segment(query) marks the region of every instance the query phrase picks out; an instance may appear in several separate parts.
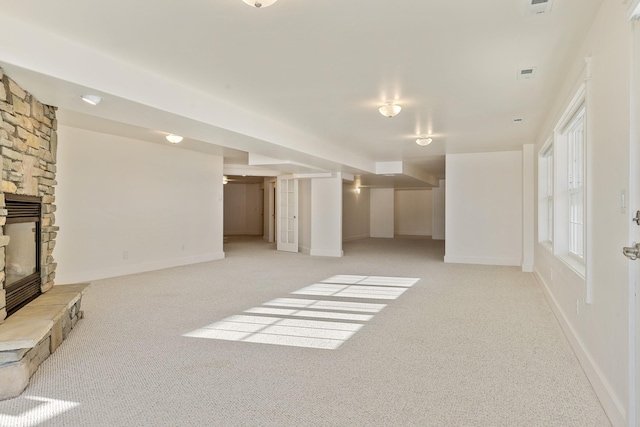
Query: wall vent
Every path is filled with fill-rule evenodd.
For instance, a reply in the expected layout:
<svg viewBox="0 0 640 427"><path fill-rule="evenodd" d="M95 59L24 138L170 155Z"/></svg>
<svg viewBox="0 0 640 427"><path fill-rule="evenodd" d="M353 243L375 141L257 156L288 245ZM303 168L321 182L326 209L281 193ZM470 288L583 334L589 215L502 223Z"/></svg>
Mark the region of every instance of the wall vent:
<svg viewBox="0 0 640 427"><path fill-rule="evenodd" d="M527 0L527 15L533 15L544 14L550 12L553 0Z"/></svg>
<svg viewBox="0 0 640 427"><path fill-rule="evenodd" d="M527 68L522 68L518 70L517 75L517 79L530 79L534 77L536 73L536 67L525 67Z"/></svg>

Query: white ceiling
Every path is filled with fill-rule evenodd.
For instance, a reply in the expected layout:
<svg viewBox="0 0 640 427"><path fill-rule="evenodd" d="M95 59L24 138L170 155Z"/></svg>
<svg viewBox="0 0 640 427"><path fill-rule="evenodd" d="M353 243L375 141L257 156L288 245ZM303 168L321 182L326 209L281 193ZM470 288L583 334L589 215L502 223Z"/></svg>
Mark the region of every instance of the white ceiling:
<svg viewBox="0 0 640 427"><path fill-rule="evenodd" d="M444 178L444 154L518 149L522 144L535 142L538 130L563 76L602 0L554 0L551 14L526 15L527 0L280 0L269 8L253 9L239 0L112 0L108 2L93 0L4 0L0 16L0 64L6 73L43 102L60 106L60 123L161 143L167 131L187 136L182 147L225 156L226 163L246 163L248 151L303 167L360 174L376 174L377 162L401 162L438 178ZM381 117L376 108L387 100L395 100L405 108L393 119ZM79 93L98 93L106 99L93 109L79 102ZM517 80L518 68L537 67L534 79ZM416 134L433 134L434 142L425 148L415 144ZM513 118L525 119L514 125Z"/></svg>

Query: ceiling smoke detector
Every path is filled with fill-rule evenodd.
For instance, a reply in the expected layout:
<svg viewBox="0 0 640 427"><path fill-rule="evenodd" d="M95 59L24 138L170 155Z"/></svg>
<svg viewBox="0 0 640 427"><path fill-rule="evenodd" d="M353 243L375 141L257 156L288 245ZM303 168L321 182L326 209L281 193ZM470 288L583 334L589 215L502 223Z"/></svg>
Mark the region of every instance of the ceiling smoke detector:
<svg viewBox="0 0 640 427"><path fill-rule="evenodd" d="M550 12L553 0L527 0L527 10L526 15L538 15L548 13Z"/></svg>

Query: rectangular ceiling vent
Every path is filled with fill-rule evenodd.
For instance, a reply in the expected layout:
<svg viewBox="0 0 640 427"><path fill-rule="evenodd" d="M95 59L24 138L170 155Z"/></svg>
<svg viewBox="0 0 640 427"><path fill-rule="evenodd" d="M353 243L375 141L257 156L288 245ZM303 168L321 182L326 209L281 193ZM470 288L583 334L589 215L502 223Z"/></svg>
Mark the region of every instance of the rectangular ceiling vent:
<svg viewBox="0 0 640 427"><path fill-rule="evenodd" d="M533 15L544 14L550 12L553 0L527 0L527 15Z"/></svg>
<svg viewBox="0 0 640 427"><path fill-rule="evenodd" d="M530 79L534 77L536 73L536 67L526 67L528 68L523 68L518 70L517 77L517 79Z"/></svg>

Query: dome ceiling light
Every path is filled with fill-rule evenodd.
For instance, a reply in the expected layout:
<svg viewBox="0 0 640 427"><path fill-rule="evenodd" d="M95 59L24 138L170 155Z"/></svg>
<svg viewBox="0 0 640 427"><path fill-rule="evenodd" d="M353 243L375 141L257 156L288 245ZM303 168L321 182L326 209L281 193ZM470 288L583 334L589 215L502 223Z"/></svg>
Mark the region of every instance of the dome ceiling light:
<svg viewBox="0 0 640 427"><path fill-rule="evenodd" d="M426 135L420 135L416 141L417 144L421 146L426 146L432 143L433 139L430 137Z"/></svg>
<svg viewBox="0 0 640 427"><path fill-rule="evenodd" d="M242 0L244 3L250 6L257 8L261 8L270 6L276 2L278 0Z"/></svg>
<svg viewBox="0 0 640 427"><path fill-rule="evenodd" d="M386 102L384 105L380 106L378 110L380 114L386 117L390 118L394 117L399 114L402 109L402 105L396 104L392 102Z"/></svg>
<svg viewBox="0 0 640 427"><path fill-rule="evenodd" d="M183 137L178 135L172 134L170 134L166 136L166 139L170 142L174 144L176 144L180 143L183 139Z"/></svg>

